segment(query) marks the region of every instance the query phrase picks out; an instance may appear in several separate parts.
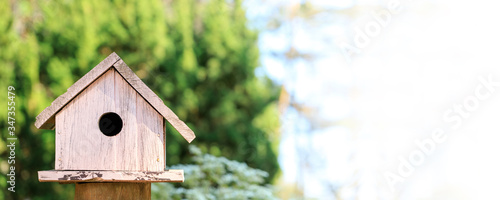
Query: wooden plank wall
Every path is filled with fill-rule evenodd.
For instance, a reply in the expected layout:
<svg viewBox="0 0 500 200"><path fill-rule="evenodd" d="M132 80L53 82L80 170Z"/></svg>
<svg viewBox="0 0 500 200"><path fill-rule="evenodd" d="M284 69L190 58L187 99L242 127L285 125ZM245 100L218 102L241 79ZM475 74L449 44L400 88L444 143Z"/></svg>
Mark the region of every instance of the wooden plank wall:
<svg viewBox="0 0 500 200"><path fill-rule="evenodd" d="M114 68L110 69L90 85L56 114L56 170L126 170L149 171L163 171L165 166L163 117L128 84ZM101 133L98 126L98 121L102 114L115 111L122 119L124 124L122 131L118 135L109 137Z"/></svg>

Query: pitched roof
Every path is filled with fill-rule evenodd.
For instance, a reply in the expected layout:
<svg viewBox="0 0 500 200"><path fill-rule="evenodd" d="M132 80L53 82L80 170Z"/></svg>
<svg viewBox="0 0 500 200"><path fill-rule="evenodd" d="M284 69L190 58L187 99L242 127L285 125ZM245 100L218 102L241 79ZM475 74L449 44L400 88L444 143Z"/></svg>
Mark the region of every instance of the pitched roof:
<svg viewBox="0 0 500 200"><path fill-rule="evenodd" d="M148 87L142 81L125 63L117 54L114 52L96 66L71 86L66 92L55 99L50 106L44 109L36 118L35 126L40 129L53 129L55 125L55 114L59 111L68 103L84 90L88 86L110 68L114 67L121 76L157 111L189 142L190 142L196 137L194 133L183 121L179 119L173 111L167 107L159 97Z"/></svg>

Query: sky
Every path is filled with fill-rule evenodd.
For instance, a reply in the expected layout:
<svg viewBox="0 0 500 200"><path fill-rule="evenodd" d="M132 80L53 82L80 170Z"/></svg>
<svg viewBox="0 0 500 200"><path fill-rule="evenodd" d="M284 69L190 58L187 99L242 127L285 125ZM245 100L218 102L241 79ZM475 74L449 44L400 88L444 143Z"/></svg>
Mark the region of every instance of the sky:
<svg viewBox="0 0 500 200"><path fill-rule="evenodd" d="M499 199L500 195L496 191L496 182L500 177L500 161L495 154L500 151L500 122L500 74L500 62L497 58L500 32L497 20L500 18L496 3L484 0L474 1L425 0L361 1L338 1L312 0L315 6L340 12L355 7L360 8L354 18L348 18L340 14L323 16L312 25L305 25L299 21L292 22L280 30L261 32L259 44L262 53L260 73L267 75L275 82L283 85L293 96L295 102L315 108L313 119L329 122L327 126L317 128L310 119L293 109L288 109L282 116L282 137L279 152L284 181L303 185L305 197L323 199L403 199L407 200L478 199ZM318 55L312 60L296 60L292 62L271 56L269 52L285 51L291 44L300 51ZM277 5L290 4L297 1L277 1L266 1L266 8L249 7L249 17L270 14ZM300 165L300 159L309 161L306 167ZM346 45L353 49L355 53L346 53ZM398 11L390 12L395 4L399 4Z"/></svg>

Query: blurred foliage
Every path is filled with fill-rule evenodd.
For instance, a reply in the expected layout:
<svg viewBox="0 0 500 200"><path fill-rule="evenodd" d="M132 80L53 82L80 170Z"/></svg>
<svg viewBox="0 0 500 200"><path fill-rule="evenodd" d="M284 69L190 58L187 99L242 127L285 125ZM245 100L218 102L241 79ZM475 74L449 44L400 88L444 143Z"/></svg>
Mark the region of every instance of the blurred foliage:
<svg viewBox="0 0 500 200"><path fill-rule="evenodd" d="M177 200L184 199L212 200L223 199L267 199L265 200L277 199L273 194L271 186L264 184L268 173L264 171L248 167L246 164L230 160L223 157L218 157L208 154L203 154L200 149L194 146L189 146L190 151L193 155L194 164L184 165L173 165L170 169L183 169L185 173L190 175L185 177L185 182L179 184L181 187L176 187L171 183L156 183L152 185L152 199L173 199Z"/></svg>
<svg viewBox="0 0 500 200"><path fill-rule="evenodd" d="M56 183L38 183L37 170L49 170L54 168L54 130L38 130L33 124L37 115L77 80L112 52L117 52L139 77L183 120L196 132L197 138L193 142L203 150L211 154L246 163L251 167L261 169L270 174L264 181L268 184L277 173L276 143L279 124L276 102L278 91L267 79L255 77L254 71L258 63L257 34L247 28L247 21L240 0L228 1L218 0L196 1L191 0L179 1L104 0L68 1L47 1L8 0L0 2L0 92L7 95L7 86L12 85L16 88L16 132L18 139L16 151L16 193L6 192L6 174L8 166L5 159L8 155L5 138L7 134L7 96L0 97L0 105L5 105L5 109L0 109L0 128L2 136L0 143L0 188L7 198L26 199L67 199L73 196L73 187ZM188 162L187 142L171 127L167 127L167 165L171 165ZM191 175L186 171L186 178Z"/></svg>

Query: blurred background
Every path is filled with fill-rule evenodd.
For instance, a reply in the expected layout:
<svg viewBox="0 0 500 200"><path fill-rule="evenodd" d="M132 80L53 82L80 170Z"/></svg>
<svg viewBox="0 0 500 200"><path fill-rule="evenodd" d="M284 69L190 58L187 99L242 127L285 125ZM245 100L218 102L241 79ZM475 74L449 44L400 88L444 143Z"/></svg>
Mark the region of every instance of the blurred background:
<svg viewBox="0 0 500 200"><path fill-rule="evenodd" d="M345 200L399 199L408 200L439 200L500 199L496 189L500 166L496 153L500 151L499 139L500 95L500 62L497 58L500 34L498 5L488 1L412 0L351 0L337 1L315 0L294 1L274 0L249 0L157 1L123 0L52 1L0 0L0 91L6 95L8 86L15 86L17 148L16 153L16 193L8 191L7 104L7 95L0 98L0 129L2 136L0 143L0 185L3 199L67 199L73 197L74 186L37 182L37 171L54 169L54 133L50 130L37 130L33 123L38 114L77 80L112 52L116 52L131 68L198 136L189 147L172 127L167 127L167 168L185 169L186 182L181 184L153 184L153 199L322 199Z"/></svg>

